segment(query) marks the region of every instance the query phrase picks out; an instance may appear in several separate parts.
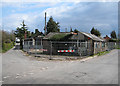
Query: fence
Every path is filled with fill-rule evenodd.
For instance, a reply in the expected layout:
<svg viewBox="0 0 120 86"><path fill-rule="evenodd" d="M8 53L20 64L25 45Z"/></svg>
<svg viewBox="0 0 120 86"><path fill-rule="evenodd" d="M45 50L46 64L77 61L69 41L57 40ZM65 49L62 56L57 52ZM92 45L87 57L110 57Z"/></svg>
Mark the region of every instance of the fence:
<svg viewBox="0 0 120 86"><path fill-rule="evenodd" d="M55 42L51 41L53 42L49 41L36 41L34 45L32 41L27 41L24 43L23 50L30 54L34 55L35 56L46 57L51 59L52 58L71 58L69 57L73 58L71 57L75 58L79 58L84 56L88 56L92 55L94 50L93 45L93 43L87 42L77 42L73 41L65 42L61 42L53 41ZM107 49L105 50L110 50L114 49L116 45L118 45L117 43L113 42L108 42L106 43Z"/></svg>
<svg viewBox="0 0 120 86"><path fill-rule="evenodd" d="M85 42L72 42L74 41L70 42L54 42L56 41L52 42L50 41L46 41L40 42L42 41L36 41L34 45L32 41L27 41L25 42L24 43L23 50L27 52L29 54L31 54L35 56L47 57L51 59L52 58L57 58L55 57L64 58L75 56L74 58L78 58L79 57L80 59L80 56L86 56L91 55L92 52L91 47L91 43Z"/></svg>
<svg viewBox="0 0 120 86"><path fill-rule="evenodd" d="M41 43L40 45L41 41L34 42L36 43L33 45L33 41L26 41L25 43L24 41L23 50L30 54L33 53L39 53L39 50L40 52L43 48L42 44Z"/></svg>
<svg viewBox="0 0 120 86"><path fill-rule="evenodd" d="M60 55L73 56L85 56L91 54L89 53L91 49L90 50L91 43L85 42L54 42L50 43L53 45L51 45L52 47L51 51L52 49L52 55Z"/></svg>
<svg viewBox="0 0 120 86"><path fill-rule="evenodd" d="M107 42L106 44L107 46L107 50L111 50L117 48L119 48L120 44L120 43L116 42Z"/></svg>

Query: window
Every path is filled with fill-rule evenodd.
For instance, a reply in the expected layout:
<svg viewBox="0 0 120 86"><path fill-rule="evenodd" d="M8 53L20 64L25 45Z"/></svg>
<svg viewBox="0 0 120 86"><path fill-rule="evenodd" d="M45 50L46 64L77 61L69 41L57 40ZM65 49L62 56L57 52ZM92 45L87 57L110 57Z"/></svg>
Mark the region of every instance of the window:
<svg viewBox="0 0 120 86"><path fill-rule="evenodd" d="M95 42L95 48L98 48L98 42Z"/></svg>
<svg viewBox="0 0 120 86"><path fill-rule="evenodd" d="M102 46L103 47L105 47L105 43L103 41Z"/></svg>
<svg viewBox="0 0 120 86"><path fill-rule="evenodd" d="M98 44L96 42L96 48L98 48Z"/></svg>

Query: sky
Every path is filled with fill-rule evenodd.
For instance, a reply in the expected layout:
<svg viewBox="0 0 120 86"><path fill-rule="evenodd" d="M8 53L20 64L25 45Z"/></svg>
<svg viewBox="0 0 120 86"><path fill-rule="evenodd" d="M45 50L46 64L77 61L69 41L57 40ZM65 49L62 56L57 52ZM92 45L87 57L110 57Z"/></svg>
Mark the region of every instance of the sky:
<svg viewBox="0 0 120 86"><path fill-rule="evenodd" d="M70 31L70 27L74 29L78 29L79 31L86 32L90 33L90 31L92 28L93 27L101 32L102 37L103 36L107 35L110 36L110 32L114 30L117 32L118 32L118 2L107 2L104 0L101 3L100 1L96 2L92 1L93 2L88 1L82 2L80 0L76 1L54 1L54 0L43 2L45 1L29 1L23 2L25 1L19 1L3 0L1 5L1 3L0 2L0 6L2 13L1 15L0 13L0 26L3 29L7 31L16 30L17 27L20 27L21 22L24 20L26 25L27 25L29 31L33 31L33 33L35 29L40 29L38 30L44 32L44 23L45 25L44 14L46 11L47 15L47 22L49 19L51 15L55 21L60 23L60 31L62 32L66 31L65 28L67 28L67 31Z"/></svg>

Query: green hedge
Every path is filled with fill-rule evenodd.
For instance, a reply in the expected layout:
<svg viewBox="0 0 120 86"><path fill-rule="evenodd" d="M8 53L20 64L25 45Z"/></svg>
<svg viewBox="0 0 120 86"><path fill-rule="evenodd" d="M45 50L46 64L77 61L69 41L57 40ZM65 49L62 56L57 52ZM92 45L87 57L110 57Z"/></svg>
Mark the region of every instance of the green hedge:
<svg viewBox="0 0 120 86"><path fill-rule="evenodd" d="M4 53L11 49L12 47L13 49L14 43L15 42L10 42L12 43L3 43L2 48L2 53Z"/></svg>

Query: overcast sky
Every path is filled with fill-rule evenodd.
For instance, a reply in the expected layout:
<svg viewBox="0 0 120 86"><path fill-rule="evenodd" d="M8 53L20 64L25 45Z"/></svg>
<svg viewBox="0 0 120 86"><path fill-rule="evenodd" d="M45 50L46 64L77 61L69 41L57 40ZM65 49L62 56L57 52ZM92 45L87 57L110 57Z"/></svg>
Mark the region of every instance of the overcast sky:
<svg viewBox="0 0 120 86"><path fill-rule="evenodd" d="M2 25L2 26L4 30L12 31L10 30L16 30L16 27L20 26L20 22L21 24L22 20L25 20L25 24L28 26L28 30L33 31L35 30L33 29L38 29L43 32L44 24L44 13L47 12L47 21L49 20L50 16L52 16L54 20L60 23L60 29L61 31L65 31L65 28L69 28L66 30L70 31L70 27L71 27L74 29L72 30L77 29L80 31L86 32L90 32L91 28L94 27L98 29L101 32L102 36L109 35L112 30L116 30L114 31L118 32L118 2L76 2L72 1L74 2L3 2L1 7L2 9L2 15L0 19L2 19L2 24L1 23L0 26Z"/></svg>

